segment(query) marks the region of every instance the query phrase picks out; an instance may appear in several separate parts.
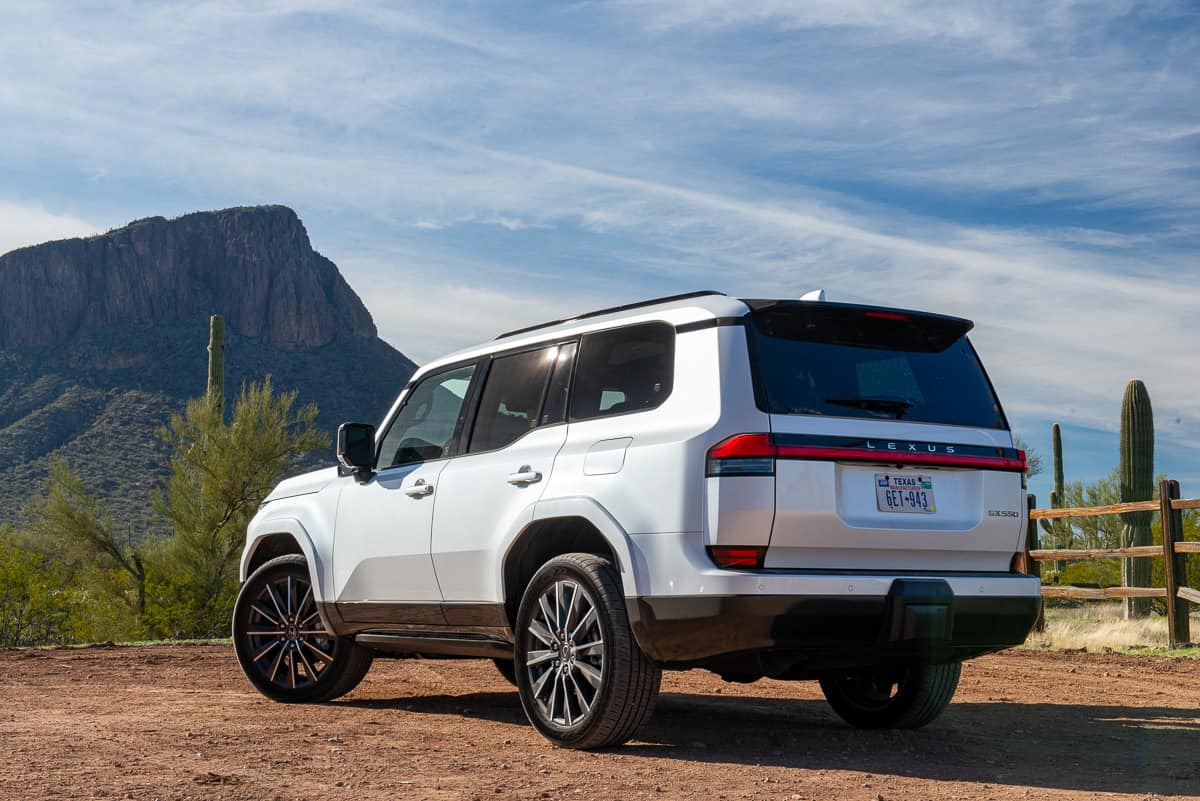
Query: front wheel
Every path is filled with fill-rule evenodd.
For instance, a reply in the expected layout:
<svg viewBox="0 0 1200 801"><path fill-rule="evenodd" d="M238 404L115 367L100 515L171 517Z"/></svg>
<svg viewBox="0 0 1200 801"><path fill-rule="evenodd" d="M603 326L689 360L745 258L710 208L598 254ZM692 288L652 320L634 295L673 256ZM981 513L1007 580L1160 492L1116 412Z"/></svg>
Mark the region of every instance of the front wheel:
<svg viewBox="0 0 1200 801"><path fill-rule="evenodd" d="M864 669L848 672L830 673L820 678L820 685L828 702L837 714L854 727L868 729L895 728L915 729L930 723L943 712L955 693L961 672L961 662L933 665L910 665Z"/></svg>
<svg viewBox="0 0 1200 801"><path fill-rule="evenodd" d="M266 562L249 577L241 589L235 605L232 634L237 658L246 677L265 696L280 702L316 702L332 700L352 690L367 673L373 658L372 652L348 639L338 637L326 629L317 610L306 561L302 555L284 555Z"/></svg>
<svg viewBox="0 0 1200 801"><path fill-rule="evenodd" d="M651 714L660 687L661 668L641 651L631 632L617 572L609 560L594 554L574 553L553 558L538 570L525 590L517 616L515 662L517 683L522 704L531 724L544 738L557 745L577 749L600 748L628 741Z"/></svg>

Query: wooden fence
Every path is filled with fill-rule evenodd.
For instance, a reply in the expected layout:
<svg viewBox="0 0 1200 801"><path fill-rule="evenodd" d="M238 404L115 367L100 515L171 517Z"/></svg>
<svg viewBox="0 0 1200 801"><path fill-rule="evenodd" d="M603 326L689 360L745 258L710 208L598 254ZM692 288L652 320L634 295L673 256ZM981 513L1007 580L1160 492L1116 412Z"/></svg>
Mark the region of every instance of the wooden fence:
<svg viewBox="0 0 1200 801"><path fill-rule="evenodd" d="M1166 602L1169 646L1175 648L1190 641L1189 618L1189 603L1200 604L1200 592L1187 586L1186 554L1200 553L1200 542L1183 541L1182 511L1186 509L1200 509L1200 499L1180 499L1178 481L1165 480L1160 483L1160 500L1079 508L1037 509L1034 496L1029 496L1026 562L1030 573L1041 576L1039 562L1116 558L1164 558L1165 587L1126 587L1094 588L1063 586L1042 586L1042 598L1064 598L1084 600L1097 600L1122 598L1164 598ZM1161 545L1138 546L1106 549L1043 549L1038 547L1037 526L1039 520L1097 516L1136 511L1158 511L1162 521L1163 541Z"/></svg>

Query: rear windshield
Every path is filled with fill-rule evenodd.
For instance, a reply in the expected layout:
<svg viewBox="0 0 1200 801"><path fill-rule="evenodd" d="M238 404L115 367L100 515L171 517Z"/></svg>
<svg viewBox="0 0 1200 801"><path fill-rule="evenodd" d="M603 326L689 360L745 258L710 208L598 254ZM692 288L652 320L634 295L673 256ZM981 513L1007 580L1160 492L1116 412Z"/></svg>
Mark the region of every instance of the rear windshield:
<svg viewBox="0 0 1200 801"><path fill-rule="evenodd" d="M795 315L780 308L752 313L751 334L762 398L770 413L889 419L1002 429L1008 425L977 356L964 334L970 324L964 321L960 332L947 328L946 318L903 317L896 320L862 317L862 311L840 311L834 318L797 311ZM936 335L922 335L936 328Z"/></svg>

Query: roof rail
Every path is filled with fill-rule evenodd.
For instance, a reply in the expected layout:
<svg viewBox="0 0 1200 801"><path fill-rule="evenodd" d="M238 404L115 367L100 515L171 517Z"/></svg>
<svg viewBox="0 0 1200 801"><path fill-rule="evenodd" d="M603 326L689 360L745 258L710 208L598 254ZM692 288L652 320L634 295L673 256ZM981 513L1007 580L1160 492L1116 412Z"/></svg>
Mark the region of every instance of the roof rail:
<svg viewBox="0 0 1200 801"><path fill-rule="evenodd" d="M726 296L723 292L704 290L672 295L593 311L570 317L558 319L547 322L502 333L495 338L497 340L536 330L579 320L675 301L706 296Z"/></svg>

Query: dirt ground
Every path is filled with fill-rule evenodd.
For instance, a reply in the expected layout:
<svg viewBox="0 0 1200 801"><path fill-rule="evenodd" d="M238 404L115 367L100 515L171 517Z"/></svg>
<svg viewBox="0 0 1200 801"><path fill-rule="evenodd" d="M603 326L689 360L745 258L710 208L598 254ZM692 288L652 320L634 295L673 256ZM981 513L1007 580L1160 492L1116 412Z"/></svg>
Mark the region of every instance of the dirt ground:
<svg viewBox="0 0 1200 801"><path fill-rule="evenodd" d="M863 732L847 728L826 706L815 683L766 681L733 686L706 672L667 673L656 715L637 741L604 753L570 752L546 745L525 722L517 695L487 661L378 660L359 689L337 702L316 706L282 706L258 696L239 673L230 648L205 644L0 653L0 799L143 799L688 799L1019 799L1200 796L1200 660L1016 651L968 662L955 702L933 725L918 731Z"/></svg>

